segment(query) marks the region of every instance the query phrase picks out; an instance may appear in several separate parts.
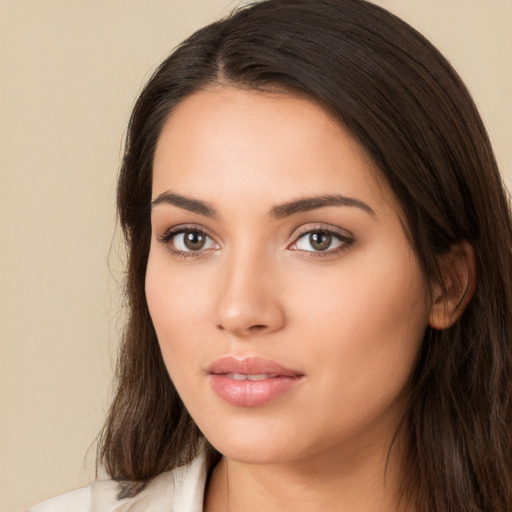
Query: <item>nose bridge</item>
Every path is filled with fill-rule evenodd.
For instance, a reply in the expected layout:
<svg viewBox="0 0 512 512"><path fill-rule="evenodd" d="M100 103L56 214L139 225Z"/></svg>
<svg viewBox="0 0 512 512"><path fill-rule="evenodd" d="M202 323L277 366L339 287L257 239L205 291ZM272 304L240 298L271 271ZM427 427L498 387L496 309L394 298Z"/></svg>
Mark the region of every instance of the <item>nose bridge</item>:
<svg viewBox="0 0 512 512"><path fill-rule="evenodd" d="M280 329L284 324L284 312L273 277L276 271L275 265L270 254L263 247L255 245L249 242L232 249L225 259L217 305L217 324L218 328L239 337L244 337L258 333L269 333Z"/></svg>

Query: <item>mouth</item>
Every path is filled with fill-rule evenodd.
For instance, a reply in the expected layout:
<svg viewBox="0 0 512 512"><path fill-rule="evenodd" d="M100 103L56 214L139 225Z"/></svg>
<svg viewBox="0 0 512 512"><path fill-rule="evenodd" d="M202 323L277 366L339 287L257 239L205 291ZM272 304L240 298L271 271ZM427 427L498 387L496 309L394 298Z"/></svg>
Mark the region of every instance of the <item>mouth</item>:
<svg viewBox="0 0 512 512"><path fill-rule="evenodd" d="M262 406L293 389L303 380L304 376L302 372L287 368L273 361L259 358L248 358L240 360L232 357L225 357L214 362L206 369L211 387L220 398L229 404L240 407L255 407Z"/></svg>
<svg viewBox="0 0 512 512"><path fill-rule="evenodd" d="M252 374L234 373L227 373L222 375L224 375L228 378L235 380L241 381L245 380L256 381L267 380L265 379L276 378L280 375L270 374L258 374L250 375Z"/></svg>

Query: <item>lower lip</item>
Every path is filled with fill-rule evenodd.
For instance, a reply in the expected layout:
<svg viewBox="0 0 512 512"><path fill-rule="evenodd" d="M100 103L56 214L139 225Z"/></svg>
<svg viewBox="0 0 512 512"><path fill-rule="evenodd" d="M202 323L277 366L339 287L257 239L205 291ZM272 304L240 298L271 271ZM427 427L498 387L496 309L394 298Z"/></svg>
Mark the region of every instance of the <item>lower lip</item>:
<svg viewBox="0 0 512 512"><path fill-rule="evenodd" d="M271 401L280 395L290 390L300 382L301 377L281 376L257 381L243 380L237 380L230 378L223 374L210 374L209 379L214 392L222 399L230 404L242 407L255 407L263 405Z"/></svg>

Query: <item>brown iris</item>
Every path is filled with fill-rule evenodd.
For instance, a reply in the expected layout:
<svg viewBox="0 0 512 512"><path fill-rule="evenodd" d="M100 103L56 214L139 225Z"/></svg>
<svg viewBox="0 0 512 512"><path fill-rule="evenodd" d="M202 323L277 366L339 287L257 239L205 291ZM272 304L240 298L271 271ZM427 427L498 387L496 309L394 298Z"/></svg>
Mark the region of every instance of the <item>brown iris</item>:
<svg viewBox="0 0 512 512"><path fill-rule="evenodd" d="M321 251L325 251L331 245L332 237L331 235L321 232L314 232L309 235L309 241L312 247L316 250Z"/></svg>
<svg viewBox="0 0 512 512"><path fill-rule="evenodd" d="M184 243L187 248L192 251L196 251L201 249L204 247L206 240L206 234L196 231L184 231Z"/></svg>

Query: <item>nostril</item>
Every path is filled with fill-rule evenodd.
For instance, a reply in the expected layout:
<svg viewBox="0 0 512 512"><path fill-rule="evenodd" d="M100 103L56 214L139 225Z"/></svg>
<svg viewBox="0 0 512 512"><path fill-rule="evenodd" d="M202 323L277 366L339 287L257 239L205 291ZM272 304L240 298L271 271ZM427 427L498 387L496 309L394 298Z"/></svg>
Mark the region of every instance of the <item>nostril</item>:
<svg viewBox="0 0 512 512"><path fill-rule="evenodd" d="M266 328L266 326L261 324L257 324L259 325L254 325L250 327L250 330L261 330Z"/></svg>
<svg viewBox="0 0 512 512"><path fill-rule="evenodd" d="M244 331L246 335L250 333L255 333L263 331L267 329L267 325L262 324L258 324L252 325L247 328L243 329L226 329L225 325L219 324L218 323L217 328L221 331L229 330L235 332L235 330L238 334L243 336Z"/></svg>

